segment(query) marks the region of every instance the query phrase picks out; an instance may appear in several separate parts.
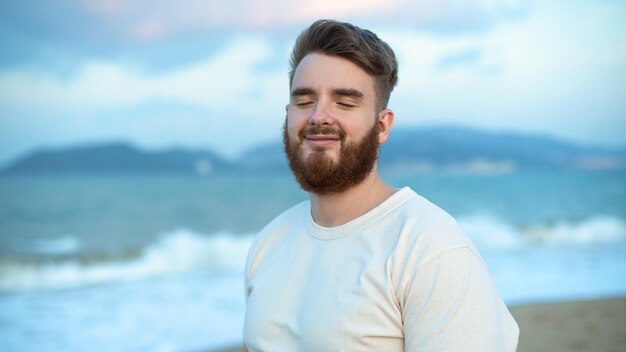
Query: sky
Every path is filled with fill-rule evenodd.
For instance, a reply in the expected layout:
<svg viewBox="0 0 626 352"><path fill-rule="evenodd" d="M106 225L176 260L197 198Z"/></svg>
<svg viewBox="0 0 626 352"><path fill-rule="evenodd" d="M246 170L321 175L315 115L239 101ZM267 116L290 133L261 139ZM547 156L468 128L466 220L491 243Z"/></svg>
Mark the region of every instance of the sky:
<svg viewBox="0 0 626 352"><path fill-rule="evenodd" d="M389 104L395 113L395 129L434 126L461 126L497 131L540 134L588 145L626 147L626 33L626 0L546 0L542 1L504 0L434 0L264 1L62 0L0 1L0 166L40 148L58 148L87 143L126 141L152 151L176 146L191 149L211 149L228 158L236 158L252 146L279 141L288 97L288 60L295 37L315 19L330 18L349 22L374 31L395 50L399 63L399 81Z"/></svg>

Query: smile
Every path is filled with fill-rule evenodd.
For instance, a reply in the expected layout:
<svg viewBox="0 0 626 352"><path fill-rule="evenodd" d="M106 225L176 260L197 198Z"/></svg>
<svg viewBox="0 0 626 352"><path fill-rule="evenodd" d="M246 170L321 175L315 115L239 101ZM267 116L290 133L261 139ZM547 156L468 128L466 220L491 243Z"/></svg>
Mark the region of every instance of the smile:
<svg viewBox="0 0 626 352"><path fill-rule="evenodd" d="M318 147L322 147L330 145L340 140L341 139L337 136L333 135L325 135L318 134L314 135L309 135L305 136L305 141L306 139L307 144Z"/></svg>

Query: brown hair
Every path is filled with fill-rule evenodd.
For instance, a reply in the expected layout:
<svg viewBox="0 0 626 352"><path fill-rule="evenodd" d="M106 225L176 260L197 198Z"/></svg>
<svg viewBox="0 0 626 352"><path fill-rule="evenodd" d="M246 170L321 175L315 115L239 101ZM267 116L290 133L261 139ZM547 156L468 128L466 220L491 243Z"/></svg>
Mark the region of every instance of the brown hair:
<svg viewBox="0 0 626 352"><path fill-rule="evenodd" d="M368 30L360 28L351 24L332 20L318 20L300 34L294 46L291 56L289 78L291 86L296 68L306 55L315 52L320 52L324 54L337 56L347 59L357 65L375 78L375 87L377 95L377 109L380 111L386 108L388 103L391 92L397 83L398 64L394 53L388 44L383 41L375 34Z"/></svg>

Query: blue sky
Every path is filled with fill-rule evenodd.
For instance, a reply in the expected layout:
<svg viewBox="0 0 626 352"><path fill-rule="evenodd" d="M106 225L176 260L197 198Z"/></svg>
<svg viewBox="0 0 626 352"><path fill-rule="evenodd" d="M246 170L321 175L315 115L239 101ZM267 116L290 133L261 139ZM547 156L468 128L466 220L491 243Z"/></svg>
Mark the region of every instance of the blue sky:
<svg viewBox="0 0 626 352"><path fill-rule="evenodd" d="M80 143L127 140L139 146L152 149L179 146L190 148L211 148L228 157L234 157L255 144L279 140L288 94L287 70L290 49L298 33L317 18L332 18L349 21L376 32L393 47L400 61L400 80L389 105L396 113L395 128L441 125L460 125L487 129L539 133L583 143L626 147L626 2L617 0L571 1L460 0L432 1L383 0L294 2L285 0L247 1L70 0L62 1L3 1L0 21L0 163L5 163L36 148L64 146Z"/></svg>

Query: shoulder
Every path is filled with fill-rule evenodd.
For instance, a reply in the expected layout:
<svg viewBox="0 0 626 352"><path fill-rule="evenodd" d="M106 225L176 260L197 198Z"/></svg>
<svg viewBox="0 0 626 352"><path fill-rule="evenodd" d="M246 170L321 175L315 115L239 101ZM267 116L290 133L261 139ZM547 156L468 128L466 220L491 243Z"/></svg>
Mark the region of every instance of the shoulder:
<svg viewBox="0 0 626 352"><path fill-rule="evenodd" d="M410 190L411 194L393 213L393 221L399 225L399 231L394 254L394 258L401 268L406 269L416 270L421 266L450 251L457 249L466 249L480 257L473 243L460 227L455 219L448 213L425 198Z"/></svg>
<svg viewBox="0 0 626 352"><path fill-rule="evenodd" d="M424 197L413 192L413 196L408 199L399 210L399 214L405 231L414 240L419 240L421 244L429 244L444 250L456 247L469 247L473 248L473 245L454 218L447 212Z"/></svg>

